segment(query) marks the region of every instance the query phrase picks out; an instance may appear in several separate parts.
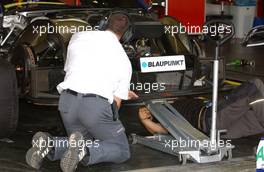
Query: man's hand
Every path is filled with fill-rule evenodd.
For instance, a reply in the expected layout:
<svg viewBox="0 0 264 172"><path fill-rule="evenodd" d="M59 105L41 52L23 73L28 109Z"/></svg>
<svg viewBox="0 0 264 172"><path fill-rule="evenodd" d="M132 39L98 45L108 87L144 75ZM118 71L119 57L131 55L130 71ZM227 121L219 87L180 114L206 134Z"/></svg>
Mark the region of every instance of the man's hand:
<svg viewBox="0 0 264 172"><path fill-rule="evenodd" d="M138 98L139 96L132 91L129 91L128 94L128 98L129 100ZM116 103L119 109L121 106L121 104L122 100L118 97L114 96L114 100Z"/></svg>
<svg viewBox="0 0 264 172"><path fill-rule="evenodd" d="M133 99L137 99L139 96L135 93L133 91L129 91L128 94L128 98L129 100Z"/></svg>
<svg viewBox="0 0 264 172"><path fill-rule="evenodd" d="M145 107L141 108L139 110L139 117L141 121L149 119L152 120L153 118L149 110Z"/></svg>

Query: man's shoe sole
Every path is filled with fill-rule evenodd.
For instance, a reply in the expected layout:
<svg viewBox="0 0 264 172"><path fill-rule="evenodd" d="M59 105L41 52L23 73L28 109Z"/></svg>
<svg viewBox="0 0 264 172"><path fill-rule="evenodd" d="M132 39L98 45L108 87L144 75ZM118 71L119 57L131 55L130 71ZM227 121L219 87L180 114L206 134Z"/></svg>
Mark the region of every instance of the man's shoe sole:
<svg viewBox="0 0 264 172"><path fill-rule="evenodd" d="M79 149L78 145L75 147L71 147L71 144L69 146L69 148L64 154L62 158L60 163L61 169L64 172L74 172L77 168L79 161ZM76 132L71 135L69 139L69 143L72 143L73 143L73 140L76 143L80 143L81 140L82 142L84 138L82 134L78 132Z"/></svg>
<svg viewBox="0 0 264 172"><path fill-rule="evenodd" d="M41 167L42 163L43 160L52 149L52 148L48 146L48 138L52 139L51 138L51 136L47 133L39 132L35 134L32 139L32 147L27 151L26 156L26 160L27 164L33 168L38 169ZM45 147L40 147L44 144L39 143L41 141L46 141ZM38 142L37 141L38 139Z"/></svg>

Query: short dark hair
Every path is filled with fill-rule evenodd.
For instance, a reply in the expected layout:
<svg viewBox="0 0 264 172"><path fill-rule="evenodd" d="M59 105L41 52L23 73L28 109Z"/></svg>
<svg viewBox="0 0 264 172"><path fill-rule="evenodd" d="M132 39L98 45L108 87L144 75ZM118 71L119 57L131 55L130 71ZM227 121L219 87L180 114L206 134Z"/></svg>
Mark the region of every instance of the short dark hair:
<svg viewBox="0 0 264 172"><path fill-rule="evenodd" d="M109 17L109 22L107 28L108 29L121 36L125 33L128 28L130 23L129 21L129 17L127 15L120 12L121 13L115 13L109 16L110 18Z"/></svg>

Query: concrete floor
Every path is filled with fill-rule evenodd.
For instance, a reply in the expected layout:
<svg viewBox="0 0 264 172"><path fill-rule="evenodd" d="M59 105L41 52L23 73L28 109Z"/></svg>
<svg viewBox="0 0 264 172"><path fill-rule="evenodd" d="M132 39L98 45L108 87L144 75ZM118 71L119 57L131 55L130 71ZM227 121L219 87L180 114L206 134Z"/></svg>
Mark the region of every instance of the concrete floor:
<svg viewBox="0 0 264 172"><path fill-rule="evenodd" d="M258 144L259 136L254 136L235 140L231 141L236 147L233 152L234 159L231 161L225 161L217 163L199 165L199 164L190 163L185 166L179 166L178 158L138 145L131 145L132 158L124 164L118 164L120 165L105 163L88 167L80 167L78 171L113 171L111 172L133 170L146 171L193 171L193 170L201 172L217 171L225 172L230 171L234 172L238 171L241 172L254 171L255 167L255 160L253 156L253 147ZM25 162L25 154L30 145L32 135L38 131L47 131L54 135L64 135L64 129L56 107L45 107L35 106L22 101L20 103L20 117L18 130L13 137L9 138L14 142L8 143L4 141L0 141L0 171L13 172L30 171L34 171L33 169L29 168ZM263 47L246 49L238 45L238 40L235 40L225 45L222 51L225 57L229 60L240 58L245 58L254 59L256 62L256 68L248 67L244 68L238 67L233 67L228 69L228 76L238 80L243 80L257 76L264 79L264 72L263 67L264 61L262 55ZM129 114L126 116L122 116L121 118L126 128L127 134L134 133L145 135L146 133L139 123L136 114ZM43 167L40 171L46 172L59 171L59 162L53 162L45 161ZM213 46L205 44L208 56L213 56ZM243 71L243 75L237 72Z"/></svg>

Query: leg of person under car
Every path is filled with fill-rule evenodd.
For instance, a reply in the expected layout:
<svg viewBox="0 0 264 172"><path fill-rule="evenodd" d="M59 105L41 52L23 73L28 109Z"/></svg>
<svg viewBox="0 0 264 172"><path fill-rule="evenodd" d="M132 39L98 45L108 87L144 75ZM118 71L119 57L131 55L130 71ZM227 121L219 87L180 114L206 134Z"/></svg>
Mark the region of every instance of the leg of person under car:
<svg viewBox="0 0 264 172"><path fill-rule="evenodd" d="M217 129L227 129L227 134L223 137L230 138L238 138L257 134L264 133L264 109L263 102L253 102L264 98L264 86L262 81L258 79L254 79L254 80L247 82L243 84L238 88L233 91L228 97L227 95L227 100L219 107L217 119Z"/></svg>

